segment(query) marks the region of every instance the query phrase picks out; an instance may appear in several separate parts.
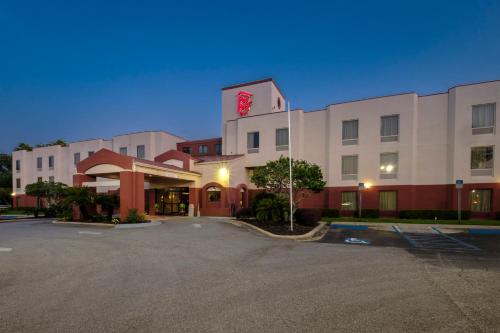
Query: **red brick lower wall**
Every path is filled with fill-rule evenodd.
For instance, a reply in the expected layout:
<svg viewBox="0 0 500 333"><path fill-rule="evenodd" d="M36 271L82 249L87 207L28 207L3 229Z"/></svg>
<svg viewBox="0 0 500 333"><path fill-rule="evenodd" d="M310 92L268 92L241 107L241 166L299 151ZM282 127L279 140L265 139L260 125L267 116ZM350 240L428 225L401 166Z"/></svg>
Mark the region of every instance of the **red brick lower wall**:
<svg viewBox="0 0 500 333"><path fill-rule="evenodd" d="M374 186L363 191L362 196L362 208L369 209L379 209L379 193L382 191L397 191L397 211L390 212L380 212L386 216L395 216L399 210L446 210L457 209L457 191L454 185L449 184L445 185L405 185L383 186ZM330 208L341 209L341 193L347 191L357 191L357 187L328 187L320 193L313 194L301 202L300 207L305 208ZM500 211L500 183L486 183L482 184L465 184L461 192L461 205L463 210L470 210L470 192L474 189L492 189L492 209L491 213L472 213L473 217L492 217L496 211ZM260 190L249 190L250 202ZM354 213L349 211L344 211L342 215L351 215Z"/></svg>
<svg viewBox="0 0 500 333"><path fill-rule="evenodd" d="M34 197L23 194L19 195L16 195L13 199L13 207L36 207L36 198Z"/></svg>

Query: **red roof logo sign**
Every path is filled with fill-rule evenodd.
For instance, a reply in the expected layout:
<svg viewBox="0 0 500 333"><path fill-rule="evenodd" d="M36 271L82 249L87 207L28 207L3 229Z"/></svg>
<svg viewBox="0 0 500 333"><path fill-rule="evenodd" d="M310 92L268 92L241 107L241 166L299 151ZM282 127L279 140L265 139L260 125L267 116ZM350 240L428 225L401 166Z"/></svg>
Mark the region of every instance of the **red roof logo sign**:
<svg viewBox="0 0 500 333"><path fill-rule="evenodd" d="M238 99L237 100L237 112L241 115L239 116L244 116L248 115L252 105L252 100L253 94L244 91L240 91L237 95Z"/></svg>

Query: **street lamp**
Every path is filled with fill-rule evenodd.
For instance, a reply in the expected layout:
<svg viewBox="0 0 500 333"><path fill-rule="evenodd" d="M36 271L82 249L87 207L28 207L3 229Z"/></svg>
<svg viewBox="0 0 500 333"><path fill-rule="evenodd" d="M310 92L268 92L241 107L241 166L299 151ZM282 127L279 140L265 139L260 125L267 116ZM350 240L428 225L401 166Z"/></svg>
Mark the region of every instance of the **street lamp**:
<svg viewBox="0 0 500 333"><path fill-rule="evenodd" d="M358 218L361 218L362 204L362 189L363 191L366 187L365 188L365 183L361 182L358 185L358 194L359 198L358 203Z"/></svg>

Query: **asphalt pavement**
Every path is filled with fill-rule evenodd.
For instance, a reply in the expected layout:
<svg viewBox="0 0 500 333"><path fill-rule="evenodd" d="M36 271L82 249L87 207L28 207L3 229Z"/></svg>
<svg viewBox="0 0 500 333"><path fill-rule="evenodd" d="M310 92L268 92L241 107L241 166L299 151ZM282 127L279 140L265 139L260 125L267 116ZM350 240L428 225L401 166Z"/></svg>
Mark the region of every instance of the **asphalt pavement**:
<svg viewBox="0 0 500 333"><path fill-rule="evenodd" d="M491 332L500 330L500 263L497 256L461 256L438 253L416 254L395 240L393 246L366 246L324 242L301 242L272 239L218 219L197 218L170 221L159 226L137 229L110 229L81 226L59 226L43 220L0 223L0 332L368 332Z"/></svg>

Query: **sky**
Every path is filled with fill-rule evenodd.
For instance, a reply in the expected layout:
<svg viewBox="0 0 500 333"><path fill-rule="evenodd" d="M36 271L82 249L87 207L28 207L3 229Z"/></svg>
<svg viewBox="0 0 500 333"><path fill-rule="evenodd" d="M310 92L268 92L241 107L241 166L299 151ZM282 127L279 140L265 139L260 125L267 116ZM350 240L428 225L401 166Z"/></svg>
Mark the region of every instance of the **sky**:
<svg viewBox="0 0 500 333"><path fill-rule="evenodd" d="M489 0L447 1L244 1L82 1L0 1L0 152L10 152L19 142L44 143L60 138L71 141L93 138L110 138L114 135L143 130L166 130L191 140L220 136L221 88L227 85L273 77L294 108L309 110L320 109L331 103L411 91L423 94L442 92L457 84L500 79L500 1Z"/></svg>

